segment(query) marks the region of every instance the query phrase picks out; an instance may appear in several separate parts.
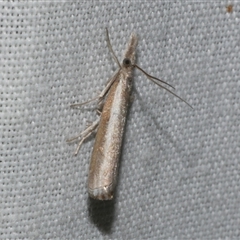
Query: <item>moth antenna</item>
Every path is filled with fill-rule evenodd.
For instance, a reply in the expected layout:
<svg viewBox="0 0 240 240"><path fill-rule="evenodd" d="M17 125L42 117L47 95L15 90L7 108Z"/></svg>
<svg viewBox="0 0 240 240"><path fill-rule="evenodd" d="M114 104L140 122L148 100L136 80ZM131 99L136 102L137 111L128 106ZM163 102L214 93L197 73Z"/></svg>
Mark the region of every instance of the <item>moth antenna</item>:
<svg viewBox="0 0 240 240"><path fill-rule="evenodd" d="M169 86L175 90L175 88L173 86L162 80L150 75L137 65L134 64L133 66L137 68L145 74L148 78L156 80L165 84Z"/></svg>
<svg viewBox="0 0 240 240"><path fill-rule="evenodd" d="M164 89L173 95L178 98L185 103L191 108L193 109L193 107L185 100L173 92L167 88L163 86L154 80L157 80L164 83L164 84L168 84L167 85L172 87L173 88L171 85L163 81L152 76L148 74L142 69L136 65L132 65L137 68L141 71L154 83L160 87Z"/></svg>
<svg viewBox="0 0 240 240"><path fill-rule="evenodd" d="M119 68L121 68L121 66L118 60L118 59L115 54L112 48L112 47L109 36L108 30L106 27L106 31L107 43L109 49L112 54L114 59L117 64L118 64Z"/></svg>

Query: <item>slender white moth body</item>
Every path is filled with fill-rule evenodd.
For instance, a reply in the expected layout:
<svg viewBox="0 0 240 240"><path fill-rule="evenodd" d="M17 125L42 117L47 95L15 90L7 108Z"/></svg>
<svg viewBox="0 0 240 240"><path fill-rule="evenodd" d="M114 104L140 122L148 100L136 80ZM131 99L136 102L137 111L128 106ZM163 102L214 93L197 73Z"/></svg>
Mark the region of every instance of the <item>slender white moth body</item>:
<svg viewBox="0 0 240 240"><path fill-rule="evenodd" d="M132 85L133 70L135 67L140 70L152 81L184 102L191 107L186 101L168 89L157 82L158 81L167 85L173 88L171 85L163 81L148 74L135 64L135 52L137 44L137 37L134 33L131 36L125 52L122 64L120 64L112 49L107 30L107 34L108 46L113 55L113 56L119 67L118 71L114 74L98 97L84 103L70 105L73 107L78 107L97 99L99 100L99 106L103 106L100 112L100 120L98 119L78 136L66 141L71 142L80 138L80 141L74 155L77 154L84 140L88 138L97 128L97 132L91 158L88 180L88 192L90 197L99 200L112 200L114 191L117 181L118 170L120 153L121 149L126 118L131 95Z"/></svg>
<svg viewBox="0 0 240 240"><path fill-rule="evenodd" d="M88 180L88 192L90 197L102 200L109 200L113 198L113 193L117 180L118 165L123 135L131 92L132 86L132 78L133 66L127 62L130 60L133 64L135 61L135 51L137 44L137 39L136 35L132 34L126 51L124 55L124 60L118 72L114 77L114 81L109 91L104 104L98 129L96 136L91 159Z"/></svg>

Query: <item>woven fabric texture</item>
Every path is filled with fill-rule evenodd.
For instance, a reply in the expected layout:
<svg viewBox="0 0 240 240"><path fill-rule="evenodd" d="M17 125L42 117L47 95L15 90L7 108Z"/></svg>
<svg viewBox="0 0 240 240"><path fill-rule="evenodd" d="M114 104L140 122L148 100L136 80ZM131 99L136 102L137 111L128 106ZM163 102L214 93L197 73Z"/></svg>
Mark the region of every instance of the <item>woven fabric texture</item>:
<svg viewBox="0 0 240 240"><path fill-rule="evenodd" d="M98 2L52 2L0 2L1 25L0 49L1 61L0 67L1 95L0 115L1 141L0 168L0 238L59 239L199 239L240 238L240 143L240 27L240 4L236 2L227 6L227 1L174 3L153 1L125 2L104 1ZM73 156L77 143L67 144L66 140L84 130L88 124L96 119L96 102L77 109L70 109L70 104L89 100L97 95L117 68L107 46L105 30L107 26L114 51L120 60L131 32L138 34L137 62L145 71L172 84L176 89L176 93L193 105L192 109L175 97L151 82L139 70L134 70L134 89L124 137L118 183L114 200L101 202L88 199L86 183L94 136L90 137L83 145L77 156Z"/></svg>

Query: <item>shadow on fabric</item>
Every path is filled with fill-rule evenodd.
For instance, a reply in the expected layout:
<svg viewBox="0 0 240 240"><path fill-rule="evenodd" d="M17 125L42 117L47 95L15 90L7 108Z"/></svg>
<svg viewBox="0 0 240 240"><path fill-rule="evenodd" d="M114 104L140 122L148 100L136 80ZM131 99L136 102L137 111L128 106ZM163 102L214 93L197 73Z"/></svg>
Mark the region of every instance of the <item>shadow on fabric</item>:
<svg viewBox="0 0 240 240"><path fill-rule="evenodd" d="M95 224L100 231L106 234L110 234L111 233L111 229L114 219L115 207L114 209L115 201L115 197L113 200L107 201L96 200L94 199L88 198L88 207L89 217L91 221Z"/></svg>

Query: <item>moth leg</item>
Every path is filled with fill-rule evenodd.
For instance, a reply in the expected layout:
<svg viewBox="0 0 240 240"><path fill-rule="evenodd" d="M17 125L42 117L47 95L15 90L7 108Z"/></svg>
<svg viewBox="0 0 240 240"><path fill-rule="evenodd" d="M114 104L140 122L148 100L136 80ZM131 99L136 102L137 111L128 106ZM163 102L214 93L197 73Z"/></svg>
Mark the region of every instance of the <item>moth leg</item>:
<svg viewBox="0 0 240 240"><path fill-rule="evenodd" d="M99 124L100 118L98 119L85 129L81 134L77 136L67 140L68 143L72 142L80 138L80 140L76 150L74 153L74 155L77 155L83 142L93 133L98 126Z"/></svg>
<svg viewBox="0 0 240 240"><path fill-rule="evenodd" d="M81 147L81 146L85 140L86 139L93 133L91 132L88 133L88 134L83 137L82 138L77 147L74 153L75 157L77 155Z"/></svg>
<svg viewBox="0 0 240 240"><path fill-rule="evenodd" d="M118 70L114 75L114 76L110 78L105 87L98 96L92 99L82 103L79 103L70 105L71 108L77 108L81 106L85 105L93 101L98 100L98 105L102 105L103 103L104 98L108 92L114 81L115 81L116 77L118 74L120 70Z"/></svg>
<svg viewBox="0 0 240 240"><path fill-rule="evenodd" d="M87 104L100 98L98 97L100 96L98 96L94 98L85 102L81 103L72 104L71 103L70 108L78 108L79 107Z"/></svg>

